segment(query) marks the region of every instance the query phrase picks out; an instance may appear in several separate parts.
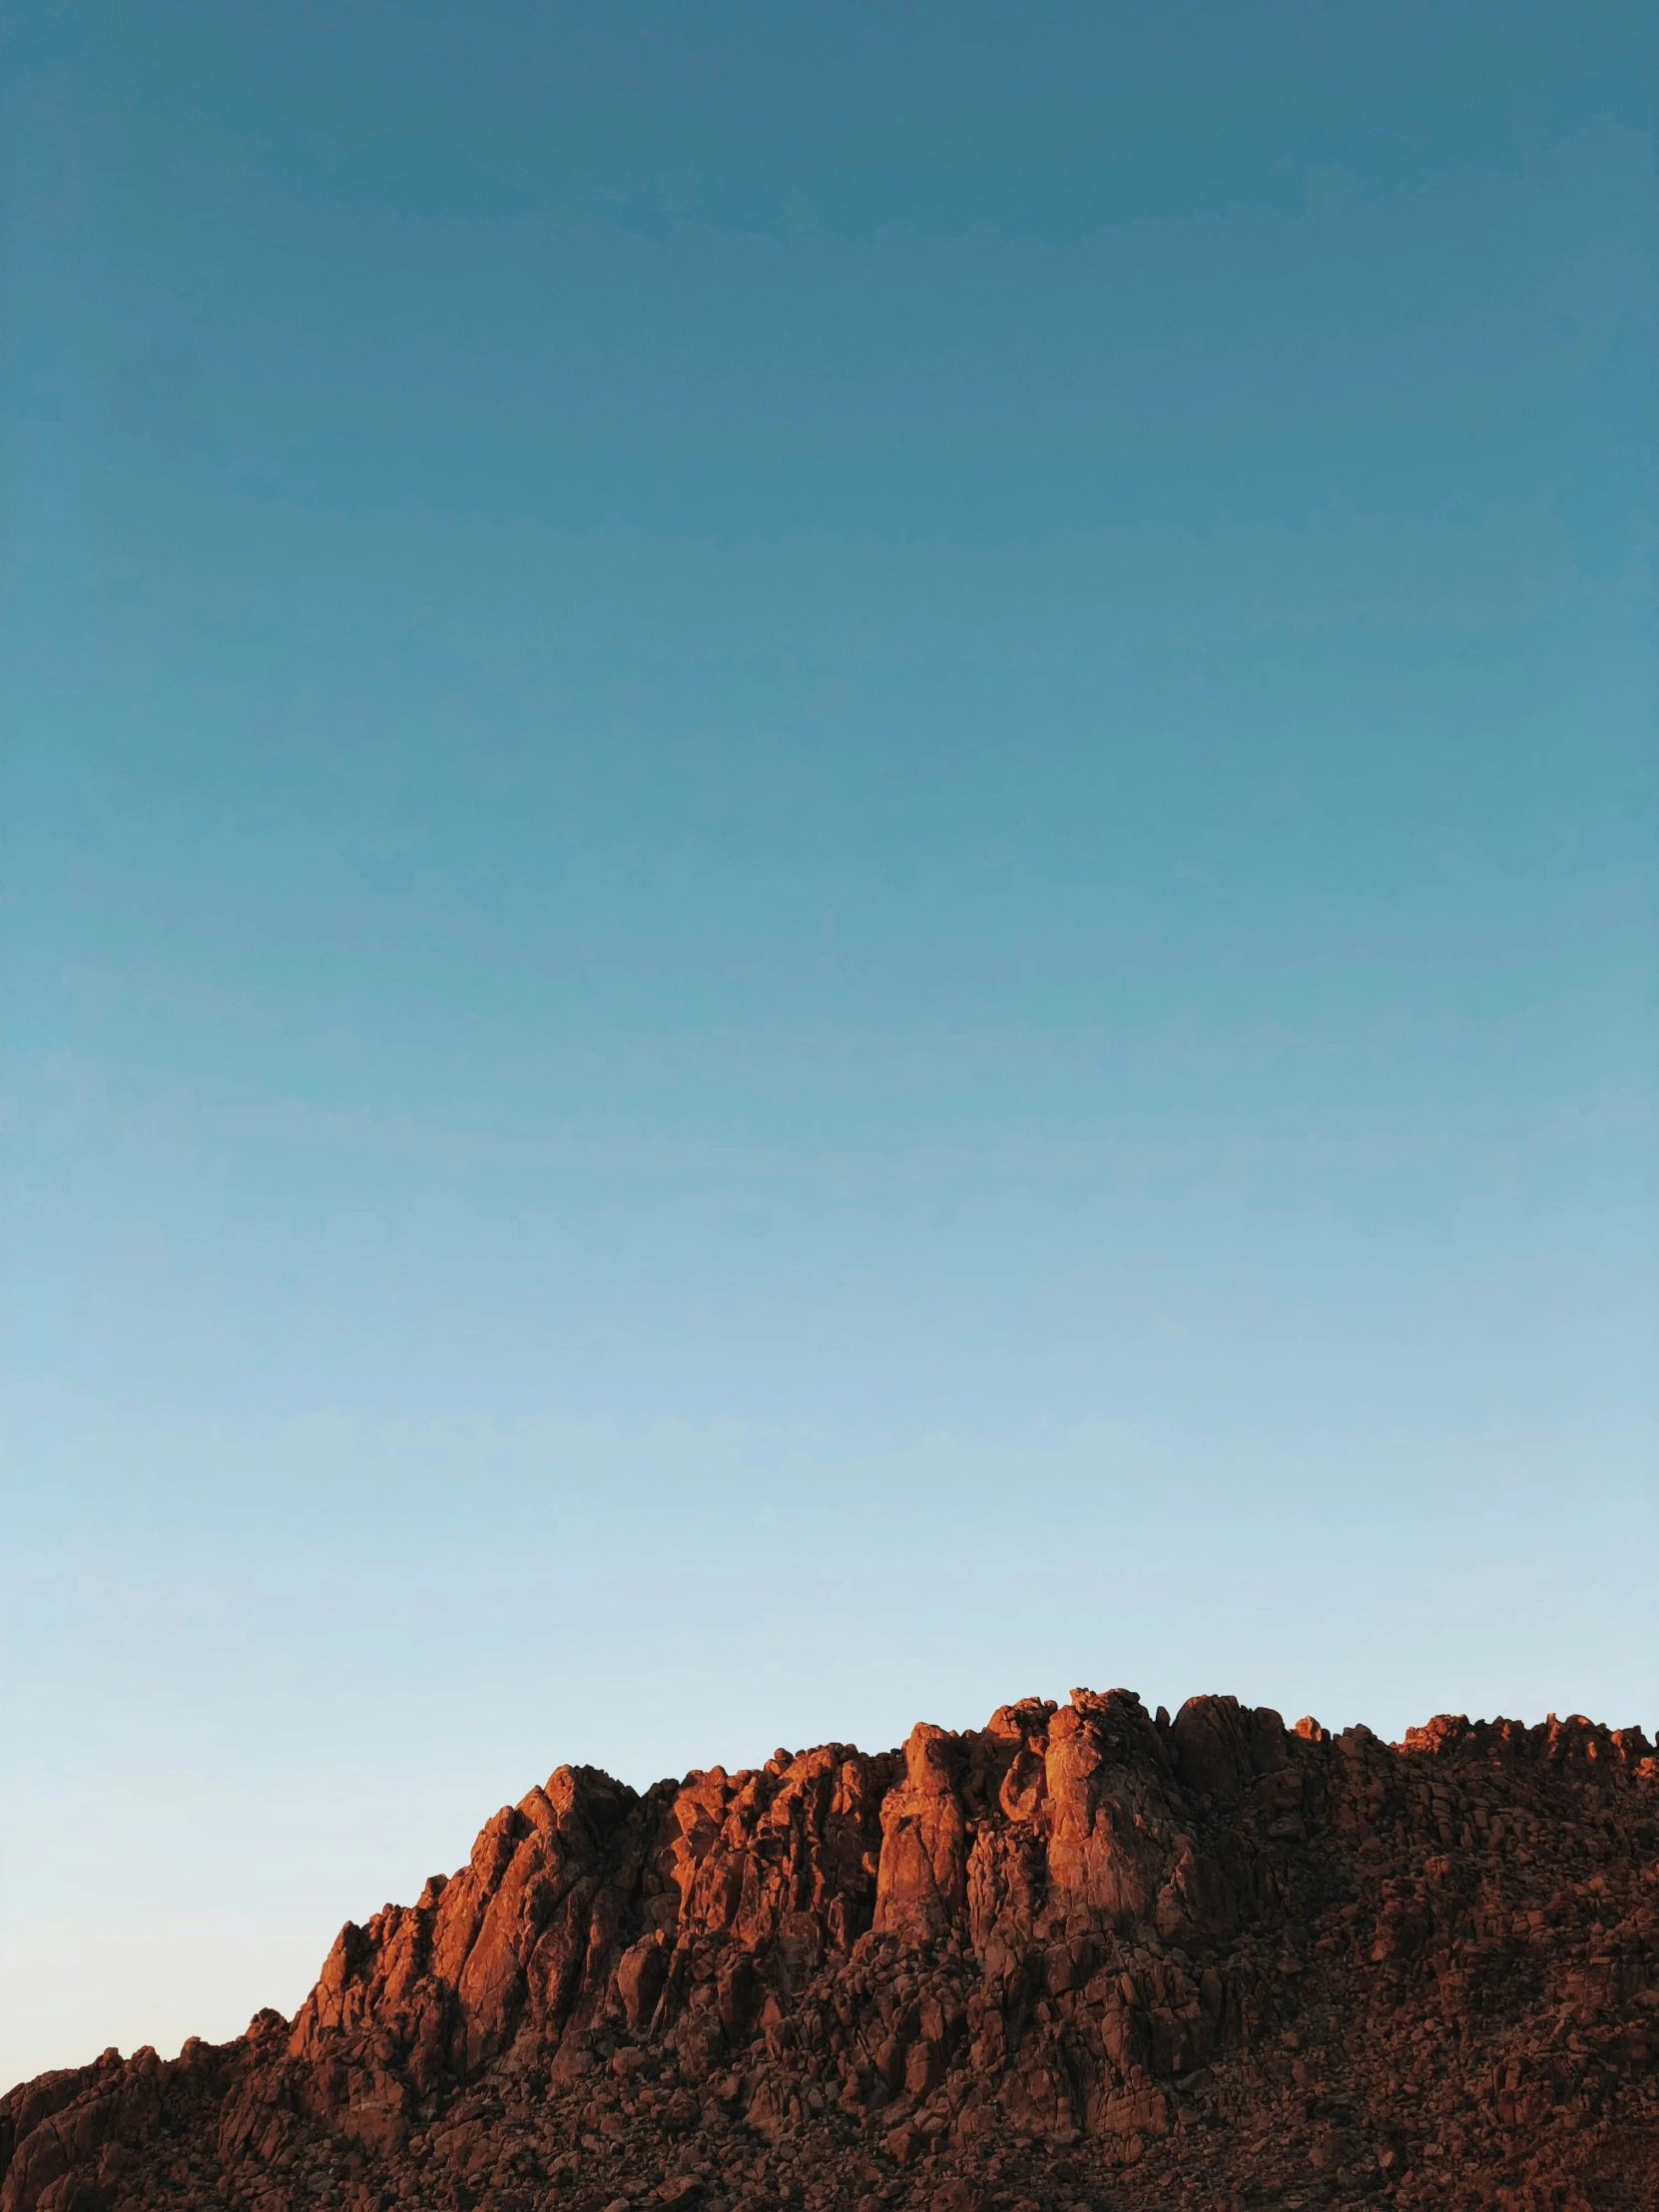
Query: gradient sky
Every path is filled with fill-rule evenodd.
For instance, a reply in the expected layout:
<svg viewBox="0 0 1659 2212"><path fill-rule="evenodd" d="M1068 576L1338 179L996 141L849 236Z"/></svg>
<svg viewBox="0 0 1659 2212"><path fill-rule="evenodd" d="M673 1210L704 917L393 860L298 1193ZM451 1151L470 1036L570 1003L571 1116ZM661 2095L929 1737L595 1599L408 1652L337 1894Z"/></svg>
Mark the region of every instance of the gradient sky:
<svg viewBox="0 0 1659 2212"><path fill-rule="evenodd" d="M832 1737L885 1745L919 1717L974 1726L1004 1697L1124 1683L1165 1704L1210 1688L1394 1734L1437 1709L1659 1722L1659 1225L1653 433L1656 222L1646 12L1637 5L737 5L13 3L3 51L3 413L4 1809L4 2078L296 2005L337 1928L460 1861L483 1818L567 1758L648 1779Z"/></svg>

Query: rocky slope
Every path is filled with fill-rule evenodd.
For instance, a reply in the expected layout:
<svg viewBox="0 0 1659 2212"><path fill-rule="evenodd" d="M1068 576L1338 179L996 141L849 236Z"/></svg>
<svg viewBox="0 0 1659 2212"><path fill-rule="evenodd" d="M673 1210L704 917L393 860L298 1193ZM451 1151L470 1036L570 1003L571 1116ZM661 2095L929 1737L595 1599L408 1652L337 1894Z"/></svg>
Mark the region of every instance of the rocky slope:
<svg viewBox="0 0 1659 2212"><path fill-rule="evenodd" d="M1440 1718L1395 1745L1208 1697L1151 1718L1131 1692L1075 1692L1065 1707L1027 1699L960 1736L920 1725L900 1751L868 1756L845 1744L777 1755L759 1772L708 1771L637 1794L593 1769L564 1769L485 1825L466 1868L339 1936L296 2019L263 2011L238 2041L48 2074L0 2099L0 2212L112 2212L165 2204L290 2212L502 2212L925 2205L941 2212L1383 2204L1561 2212L1659 2207L1659 1763L1639 1731Z"/></svg>

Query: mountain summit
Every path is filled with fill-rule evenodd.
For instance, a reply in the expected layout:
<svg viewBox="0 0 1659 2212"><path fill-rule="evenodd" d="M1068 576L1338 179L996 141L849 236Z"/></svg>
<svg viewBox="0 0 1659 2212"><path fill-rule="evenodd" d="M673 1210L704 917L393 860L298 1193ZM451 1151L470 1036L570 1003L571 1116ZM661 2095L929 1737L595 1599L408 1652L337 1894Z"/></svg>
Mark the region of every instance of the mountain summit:
<svg viewBox="0 0 1659 2212"><path fill-rule="evenodd" d="M593 1768L563 1768L486 1824L464 1869L339 1936L296 2018L262 2011L239 2040L52 2072L0 2098L0 2212L120 2212L166 2206L246 2212L760 2212L761 2207L928 2206L931 2212L1215 2212L1370 2204L1514 2212L1650 2212L1659 2201L1659 1762L1639 1730L1440 1717L1391 1747L1361 1726L1336 1734L1216 1695L1150 1716L1134 1693L1077 1691L1065 1706L1027 1698L962 1734L920 1724L899 1751L781 1750L758 1771L707 1770L637 1793Z"/></svg>

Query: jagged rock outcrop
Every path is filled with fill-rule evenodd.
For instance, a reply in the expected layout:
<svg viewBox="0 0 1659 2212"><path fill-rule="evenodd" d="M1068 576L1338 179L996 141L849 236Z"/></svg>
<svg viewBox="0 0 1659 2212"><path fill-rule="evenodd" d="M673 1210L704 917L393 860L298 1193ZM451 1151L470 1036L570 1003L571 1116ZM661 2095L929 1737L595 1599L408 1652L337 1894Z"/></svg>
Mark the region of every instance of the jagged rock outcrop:
<svg viewBox="0 0 1659 2212"><path fill-rule="evenodd" d="M1441 1718L1392 1746L1212 1697L1152 1718L1131 1692L1075 1692L1066 1706L1028 1698L962 1735L919 1725L899 1753L828 1745L731 1776L718 1767L638 1794L596 1770L564 1768L484 1826L466 1868L339 1936L295 2020L262 2012L239 2041L51 2073L0 2098L0 2212L118 2212L165 2205L469 2212L658 2207L927 2203L938 2212L1085 2206L1389 2203L1516 2212L1651 2212L1659 2203L1659 1765L1640 1731Z"/></svg>

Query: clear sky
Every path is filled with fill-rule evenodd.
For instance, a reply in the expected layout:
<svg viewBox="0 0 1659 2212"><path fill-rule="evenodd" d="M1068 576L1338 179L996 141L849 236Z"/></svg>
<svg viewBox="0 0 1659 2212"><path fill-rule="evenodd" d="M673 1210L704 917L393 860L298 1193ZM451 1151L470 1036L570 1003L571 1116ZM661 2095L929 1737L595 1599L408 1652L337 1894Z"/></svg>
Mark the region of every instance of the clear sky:
<svg viewBox="0 0 1659 2212"><path fill-rule="evenodd" d="M646 1780L832 1737L885 1745L920 1717L974 1726L1004 1697L1124 1683L1165 1704L1209 1688L1393 1734L1438 1709L1659 1722L1659 1243L1653 432L1656 223L1645 10L1611 5L601 5L18 0L7 10L0 208L3 486L4 1739L4 2075L242 2025L258 2004L296 2005L337 1927L461 1860L480 1821L567 1758Z"/></svg>

